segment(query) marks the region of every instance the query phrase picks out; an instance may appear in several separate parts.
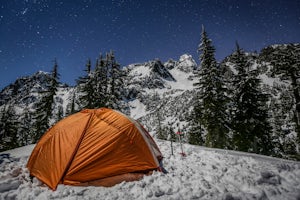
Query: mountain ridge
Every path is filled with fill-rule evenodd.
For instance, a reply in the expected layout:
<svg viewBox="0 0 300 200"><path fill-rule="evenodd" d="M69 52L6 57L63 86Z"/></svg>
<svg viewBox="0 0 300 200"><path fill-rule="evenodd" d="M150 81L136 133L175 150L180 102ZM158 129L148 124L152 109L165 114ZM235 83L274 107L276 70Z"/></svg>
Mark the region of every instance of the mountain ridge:
<svg viewBox="0 0 300 200"><path fill-rule="evenodd" d="M121 70L127 75L124 79L123 103L125 106L123 112L138 120L156 137L167 138L167 131L170 127L175 131L181 131L185 133L182 141L187 142L191 116L192 111L195 100L196 91L193 84L198 80L195 77L199 69L199 67L193 58L189 54L184 54L177 60L169 60L163 63L159 60L154 60L143 63L137 63L126 66ZM284 77L280 74L276 72L277 68L269 61L267 56L281 50L289 52L291 45L275 45L267 47L259 53L247 53L247 60L252 63L251 68L257 71L258 77L262 82L261 87L264 92L269 94L269 111L270 119L274 120L283 115L279 122L271 121L273 128L281 132L275 134L280 134L277 142L287 141L292 144L292 148L297 149L299 145L293 141L298 137L292 121L294 114L294 106L287 106L289 104L294 105L294 100L291 82L288 77ZM38 72L33 75L20 78L16 82L5 87L0 93L0 109L1 111L10 105L17 107L20 115L26 106L30 110L34 110L34 102L40 99L39 93L43 88L45 83L41 80L46 80L49 73L43 72ZM63 107L63 116L67 115L67 111L75 96L75 102L80 101L76 97L79 89L75 86L69 86L65 84L60 84L55 100L55 104L54 111L58 113L59 107ZM230 80L235 73L230 62L230 55L219 64L225 72L226 80ZM163 130L164 136L158 135L158 133ZM53 123L58 120L52 119ZM293 44L298 47L300 44ZM293 50L291 54L296 54ZM36 77L40 74L41 78ZM23 87L20 83L24 83Z"/></svg>

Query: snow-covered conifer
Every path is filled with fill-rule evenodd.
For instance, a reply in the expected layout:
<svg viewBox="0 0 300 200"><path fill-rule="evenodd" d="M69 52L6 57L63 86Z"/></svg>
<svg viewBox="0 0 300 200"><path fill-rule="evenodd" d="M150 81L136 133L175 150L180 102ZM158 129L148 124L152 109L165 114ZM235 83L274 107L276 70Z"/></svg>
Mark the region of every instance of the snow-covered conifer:
<svg viewBox="0 0 300 200"><path fill-rule="evenodd" d="M196 102L194 106L194 113L195 119L197 124L201 124L207 131L205 141L206 145L210 147L214 147L223 148L227 146L227 136L228 130L227 126L226 105L225 86L223 80L220 68L215 58L215 49L203 26L202 29L201 42L198 49L200 53L200 69L197 74L198 82L196 82L195 87L197 92L196 97ZM201 128L198 130L201 131Z"/></svg>

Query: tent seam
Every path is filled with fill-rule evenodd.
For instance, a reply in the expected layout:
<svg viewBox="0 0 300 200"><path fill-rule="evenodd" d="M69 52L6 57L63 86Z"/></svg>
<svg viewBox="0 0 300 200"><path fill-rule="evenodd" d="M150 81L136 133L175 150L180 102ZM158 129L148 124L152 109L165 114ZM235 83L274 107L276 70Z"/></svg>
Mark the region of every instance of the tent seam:
<svg viewBox="0 0 300 200"><path fill-rule="evenodd" d="M94 116L94 112L93 112L90 117L79 140L78 141L78 142L75 149L74 150L74 151L65 169L62 176L62 177L58 180L63 182L64 179L74 159L81 143L83 138L84 138L84 137L91 122L92 117Z"/></svg>

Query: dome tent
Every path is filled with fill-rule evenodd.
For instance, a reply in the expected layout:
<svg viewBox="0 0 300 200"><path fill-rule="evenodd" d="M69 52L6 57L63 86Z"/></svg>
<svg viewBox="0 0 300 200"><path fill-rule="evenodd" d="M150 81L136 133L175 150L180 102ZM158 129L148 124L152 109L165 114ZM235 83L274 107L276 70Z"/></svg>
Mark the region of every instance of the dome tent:
<svg viewBox="0 0 300 200"><path fill-rule="evenodd" d="M61 120L47 131L42 137L36 145L28 161L27 165L31 176L34 176L54 190L60 183L68 185L90 185L111 186L124 181L130 181L139 179L145 174L160 169L160 163L162 155L157 145L147 131L136 121L115 110L104 108L98 109L87 109L69 116Z"/></svg>

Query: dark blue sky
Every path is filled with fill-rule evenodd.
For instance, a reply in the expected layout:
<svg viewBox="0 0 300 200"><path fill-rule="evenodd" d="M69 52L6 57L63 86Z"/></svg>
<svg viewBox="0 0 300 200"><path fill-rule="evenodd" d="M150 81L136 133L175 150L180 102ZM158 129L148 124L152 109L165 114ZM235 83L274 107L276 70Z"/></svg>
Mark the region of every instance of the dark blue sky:
<svg viewBox="0 0 300 200"><path fill-rule="evenodd" d="M100 52L105 53L112 49L115 53L117 61L123 66L133 63L144 62L157 58L166 61L170 58L178 60L179 56L185 53L191 54L198 63L197 47L200 41L201 28L203 24L216 49L216 57L219 62L234 50L236 40L245 51L259 51L264 47L271 44L300 42L300 0L294 0L167 0L84 0L0 0L0 89L13 82L19 77L33 74L39 70L48 71L52 69L55 57L57 59L62 82L73 85L77 77L82 75L87 58L92 58L93 65Z"/></svg>

